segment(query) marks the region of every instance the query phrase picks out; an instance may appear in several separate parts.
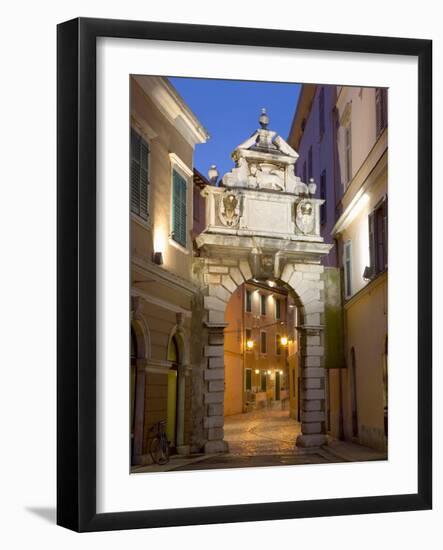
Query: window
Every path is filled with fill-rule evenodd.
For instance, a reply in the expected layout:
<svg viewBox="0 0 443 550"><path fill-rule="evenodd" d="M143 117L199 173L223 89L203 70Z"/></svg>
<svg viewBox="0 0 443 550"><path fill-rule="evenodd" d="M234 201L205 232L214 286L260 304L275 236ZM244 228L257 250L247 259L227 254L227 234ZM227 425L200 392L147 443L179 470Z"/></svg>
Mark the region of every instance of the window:
<svg viewBox="0 0 443 550"><path fill-rule="evenodd" d="M245 308L246 312L252 312L252 293L250 290L246 290L245 295Z"/></svg>
<svg viewBox="0 0 443 550"><path fill-rule="evenodd" d="M261 391L266 391L267 389L267 376L265 371L262 371L260 376L261 386Z"/></svg>
<svg viewBox="0 0 443 550"><path fill-rule="evenodd" d="M381 202L368 217L369 227L370 266L370 270L371 278L376 276L387 268L388 260L387 234L388 222L387 218L388 214L387 203L387 199L383 199Z"/></svg>
<svg viewBox="0 0 443 550"><path fill-rule="evenodd" d="M266 315L266 302L267 296L263 294L261 294L260 297L260 307L261 315L264 316Z"/></svg>
<svg viewBox="0 0 443 550"><path fill-rule="evenodd" d="M148 179L149 165L149 147L147 142L133 129L131 129L131 212L139 216L144 220L148 220L148 213L149 183Z"/></svg>
<svg viewBox="0 0 443 550"><path fill-rule="evenodd" d="M352 152L351 148L352 144L351 125L350 123L345 129L345 171L346 185L350 182L352 178Z"/></svg>
<svg viewBox="0 0 443 550"><path fill-rule="evenodd" d="M245 390L247 391L251 391L252 389L252 370L250 369L245 369Z"/></svg>
<svg viewBox="0 0 443 550"><path fill-rule="evenodd" d="M280 334L276 334L276 355L281 355L281 338Z"/></svg>
<svg viewBox="0 0 443 550"><path fill-rule="evenodd" d="M321 139L325 131L325 121L324 100L324 95L325 91L323 86L320 91L319 98L319 131L320 139Z"/></svg>
<svg viewBox="0 0 443 550"><path fill-rule="evenodd" d="M351 272L352 268L351 251L351 240L344 243L343 261L344 267L344 279L345 293L345 297L348 298L352 295L352 277Z"/></svg>
<svg viewBox="0 0 443 550"><path fill-rule="evenodd" d="M322 225L326 223L327 219L327 209L326 200L327 196L326 177L326 170L323 170L320 176L320 198L326 202L322 204L320 208L320 222Z"/></svg>
<svg viewBox="0 0 443 550"><path fill-rule="evenodd" d="M275 316L276 320L279 320L281 317L281 302L279 298L275 297Z"/></svg>
<svg viewBox="0 0 443 550"><path fill-rule="evenodd" d="M375 94L376 112L376 136L378 137L381 133L387 126L387 89L383 88L376 88Z"/></svg>
<svg viewBox="0 0 443 550"><path fill-rule="evenodd" d="M266 331L261 331L260 334L260 351L262 354L266 354L267 352L267 335Z"/></svg>
<svg viewBox="0 0 443 550"><path fill-rule="evenodd" d="M186 201L187 193L187 184L185 178L174 169L173 172L172 200L172 232L171 236L173 240L182 246L186 248L187 240L187 199Z"/></svg>
<svg viewBox="0 0 443 550"><path fill-rule="evenodd" d="M313 156L312 145L309 149L308 156L308 179L311 179L313 175Z"/></svg>

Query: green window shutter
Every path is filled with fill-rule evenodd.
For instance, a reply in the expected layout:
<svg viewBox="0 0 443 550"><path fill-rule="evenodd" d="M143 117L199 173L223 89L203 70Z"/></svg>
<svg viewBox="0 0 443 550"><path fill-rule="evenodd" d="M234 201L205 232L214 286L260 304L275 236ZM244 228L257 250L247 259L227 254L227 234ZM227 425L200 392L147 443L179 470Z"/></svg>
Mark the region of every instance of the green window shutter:
<svg viewBox="0 0 443 550"><path fill-rule="evenodd" d="M149 208L148 199L149 195L148 188L149 184L148 175L149 149L147 143L143 140L141 140L140 149L140 216L147 221Z"/></svg>
<svg viewBox="0 0 443 550"><path fill-rule="evenodd" d="M131 128L131 198L130 203L131 207L131 211L138 215L140 214L140 136Z"/></svg>
<svg viewBox="0 0 443 550"><path fill-rule="evenodd" d="M187 223L187 203L186 199L187 193L187 186L186 181L175 169L173 172L173 186L172 209L173 230L172 235L173 240L184 247L186 247L187 235L186 227Z"/></svg>
<svg viewBox="0 0 443 550"><path fill-rule="evenodd" d="M146 220L148 219L149 203L148 205L149 189L149 182L148 178L149 166L149 148L147 143L135 130L131 129L131 192L130 203L131 211Z"/></svg>

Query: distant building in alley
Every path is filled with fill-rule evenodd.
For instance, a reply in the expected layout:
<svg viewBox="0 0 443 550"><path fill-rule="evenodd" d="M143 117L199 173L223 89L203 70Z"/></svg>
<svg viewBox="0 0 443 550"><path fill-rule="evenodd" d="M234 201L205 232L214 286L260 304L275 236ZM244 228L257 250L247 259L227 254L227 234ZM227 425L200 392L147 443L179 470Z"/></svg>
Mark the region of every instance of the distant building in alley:
<svg viewBox="0 0 443 550"><path fill-rule="evenodd" d="M343 318L340 322L344 330L342 366L337 363L342 352L330 354L326 349L327 384L327 413L329 431L334 436L357 441L365 445L384 450L387 444L387 226L387 90L379 88L320 86L305 85L302 89L289 141L300 154L298 167L307 178L313 177L317 181L320 197L327 200L321 222L321 230L326 242L335 242L335 256L331 253L328 261L329 273L333 278L334 263L340 271L340 289ZM326 298L326 348L334 346L334 335L330 328L340 319L337 314L328 326L328 301ZM336 333L340 334L340 327L336 327Z"/></svg>
<svg viewBox="0 0 443 550"><path fill-rule="evenodd" d="M224 351L225 381L224 412L225 416L246 412L257 408L277 406L288 409L293 417L297 418L298 406L299 373L297 351L296 310L294 301L286 288L277 286L271 282L258 284L252 281L242 285L233 293L226 309L225 347Z"/></svg>

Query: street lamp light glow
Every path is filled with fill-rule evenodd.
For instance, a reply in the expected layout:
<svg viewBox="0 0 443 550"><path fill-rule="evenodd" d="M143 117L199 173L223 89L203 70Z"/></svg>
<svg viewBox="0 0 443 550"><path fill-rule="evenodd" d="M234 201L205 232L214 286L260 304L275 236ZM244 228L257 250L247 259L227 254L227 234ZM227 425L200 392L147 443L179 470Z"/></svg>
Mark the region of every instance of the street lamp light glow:
<svg viewBox="0 0 443 550"><path fill-rule="evenodd" d="M280 340L281 345L283 346L287 346L288 342L288 338L286 336L282 336Z"/></svg>
<svg viewBox="0 0 443 550"><path fill-rule="evenodd" d="M246 343L247 349L252 350L254 346L254 341L250 339L248 339Z"/></svg>

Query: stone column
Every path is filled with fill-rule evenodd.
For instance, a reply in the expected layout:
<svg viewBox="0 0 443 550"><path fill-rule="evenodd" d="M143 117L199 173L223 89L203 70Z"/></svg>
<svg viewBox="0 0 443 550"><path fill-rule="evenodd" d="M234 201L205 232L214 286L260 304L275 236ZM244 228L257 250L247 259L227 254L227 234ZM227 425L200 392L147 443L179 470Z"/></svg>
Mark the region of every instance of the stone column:
<svg viewBox="0 0 443 550"><path fill-rule="evenodd" d="M324 349L321 343L321 337L322 331L320 327L316 328L312 327L300 327L301 353L301 428L302 434L298 437L296 442L297 446L304 447L319 446L327 443L325 420L325 372L322 363L323 361Z"/></svg>
<svg viewBox="0 0 443 550"><path fill-rule="evenodd" d="M204 403L205 408L204 425L207 441L204 446L204 453L216 453L228 451L228 446L224 439L224 358L224 332L225 325L224 323L217 326L211 323L208 327L208 345L205 346L204 354L207 362L204 377L205 382Z"/></svg>

